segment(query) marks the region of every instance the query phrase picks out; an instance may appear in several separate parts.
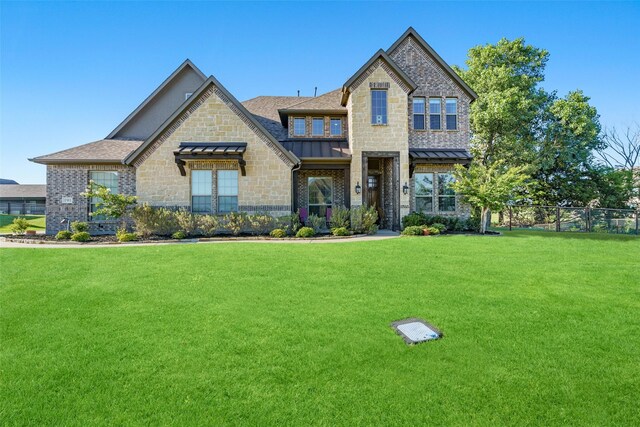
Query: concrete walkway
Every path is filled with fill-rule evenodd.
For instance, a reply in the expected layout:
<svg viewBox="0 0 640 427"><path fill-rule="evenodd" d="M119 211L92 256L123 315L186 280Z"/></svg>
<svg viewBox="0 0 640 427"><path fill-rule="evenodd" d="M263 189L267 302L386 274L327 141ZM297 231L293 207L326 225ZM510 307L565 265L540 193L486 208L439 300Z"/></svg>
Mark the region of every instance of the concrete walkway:
<svg viewBox="0 0 640 427"><path fill-rule="evenodd" d="M4 237L0 237L0 248L90 248L147 246L170 245L199 244L234 243L262 243L285 244L318 244L341 243L383 240L399 237L399 233L388 230L380 230L375 235L350 237L330 239L300 239L296 238L284 239L270 239L236 238L206 239L202 240L197 239L171 240L147 243L138 243L134 242L120 243L99 243L91 244L69 243L40 243L36 241L28 243L8 242Z"/></svg>

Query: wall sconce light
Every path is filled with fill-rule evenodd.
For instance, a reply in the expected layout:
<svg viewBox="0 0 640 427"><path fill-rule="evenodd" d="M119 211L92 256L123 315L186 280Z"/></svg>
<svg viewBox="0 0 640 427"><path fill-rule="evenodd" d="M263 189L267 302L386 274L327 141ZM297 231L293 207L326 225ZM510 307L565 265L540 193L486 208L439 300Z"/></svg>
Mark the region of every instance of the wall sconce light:
<svg viewBox="0 0 640 427"><path fill-rule="evenodd" d="M361 185L360 187L359 181L358 181L355 187L355 190L356 194L360 194L361 190Z"/></svg>
<svg viewBox="0 0 640 427"><path fill-rule="evenodd" d="M403 194L408 194L409 187L408 186L407 182L405 182L404 186L402 188Z"/></svg>

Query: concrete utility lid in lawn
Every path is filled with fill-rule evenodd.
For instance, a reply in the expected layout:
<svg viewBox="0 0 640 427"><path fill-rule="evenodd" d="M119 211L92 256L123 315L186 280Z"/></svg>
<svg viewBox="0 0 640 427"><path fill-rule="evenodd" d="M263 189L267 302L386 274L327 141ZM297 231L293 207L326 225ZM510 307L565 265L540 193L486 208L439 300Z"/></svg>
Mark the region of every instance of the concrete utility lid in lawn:
<svg viewBox="0 0 640 427"><path fill-rule="evenodd" d="M436 339L442 337L442 333L433 326L421 319L412 318L398 321L392 323L392 327L401 335L407 344L413 344Z"/></svg>

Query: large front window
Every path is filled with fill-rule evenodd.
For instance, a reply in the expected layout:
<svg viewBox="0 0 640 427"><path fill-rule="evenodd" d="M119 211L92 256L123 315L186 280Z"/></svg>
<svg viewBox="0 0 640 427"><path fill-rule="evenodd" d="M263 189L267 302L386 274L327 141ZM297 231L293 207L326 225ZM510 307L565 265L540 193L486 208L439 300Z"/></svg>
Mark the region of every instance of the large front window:
<svg viewBox="0 0 640 427"><path fill-rule="evenodd" d="M212 170L193 170L191 173L192 213L199 213L204 214L212 212Z"/></svg>
<svg viewBox="0 0 640 427"><path fill-rule="evenodd" d="M320 217L327 218L327 209L332 208L333 192L333 181L331 177L308 177L308 196L309 214L314 214Z"/></svg>
<svg viewBox="0 0 640 427"><path fill-rule="evenodd" d="M415 173L415 185L416 207L416 212L433 212L434 208L434 173Z"/></svg>
<svg viewBox="0 0 640 427"><path fill-rule="evenodd" d="M112 171L90 171L90 175L89 178L96 184L101 185L107 188L114 194L118 194L118 172ZM97 197L92 197L90 201L90 212L93 213L98 209L97 205L103 200ZM89 218L96 220L102 220L107 219L103 216L99 215L97 216L92 216Z"/></svg>
<svg viewBox="0 0 640 427"><path fill-rule="evenodd" d="M372 112L371 122L372 124L385 125L387 124L387 90L371 90Z"/></svg>
<svg viewBox="0 0 640 427"><path fill-rule="evenodd" d="M218 193L218 212L223 213L234 212L238 210L238 170L218 170L218 177L217 187Z"/></svg>
<svg viewBox="0 0 640 427"><path fill-rule="evenodd" d="M438 173L438 207L439 211L444 212L452 212L456 210L456 201L455 192L451 186L454 181L453 175L449 173Z"/></svg>

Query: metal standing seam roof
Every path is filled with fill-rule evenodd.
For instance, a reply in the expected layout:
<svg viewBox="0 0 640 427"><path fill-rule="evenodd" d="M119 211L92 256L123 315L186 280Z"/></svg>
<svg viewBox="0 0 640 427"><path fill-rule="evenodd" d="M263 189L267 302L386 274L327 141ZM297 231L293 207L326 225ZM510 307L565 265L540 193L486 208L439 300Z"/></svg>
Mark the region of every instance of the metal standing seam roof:
<svg viewBox="0 0 640 427"><path fill-rule="evenodd" d="M441 161L445 160L456 161L470 161L472 158L471 154L465 149L458 149L436 148L432 149L420 148L413 148L409 150L410 159L415 160L437 160Z"/></svg>
<svg viewBox="0 0 640 427"><path fill-rule="evenodd" d="M235 155L242 154L246 151L247 143L241 142L233 142L211 143L205 142L201 143L195 142L184 142L179 144L179 148L174 151L174 155L209 156L214 156Z"/></svg>
<svg viewBox="0 0 640 427"><path fill-rule="evenodd" d="M289 140L281 142L285 148L293 153L298 157L302 159L343 159L347 160L351 158L351 154L348 143L346 139L336 140L322 140L307 139L303 140Z"/></svg>

